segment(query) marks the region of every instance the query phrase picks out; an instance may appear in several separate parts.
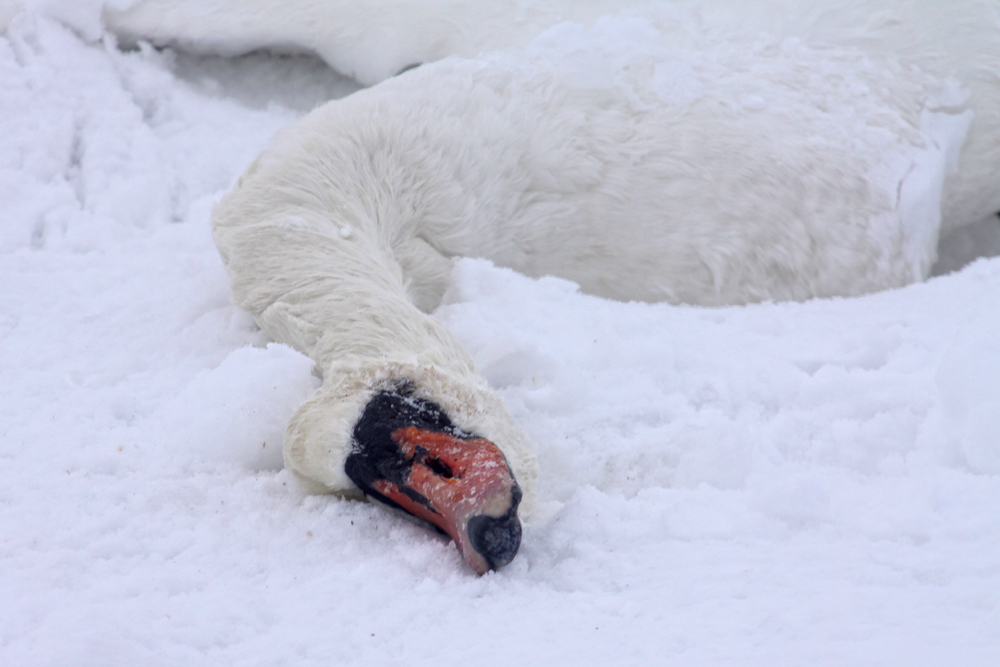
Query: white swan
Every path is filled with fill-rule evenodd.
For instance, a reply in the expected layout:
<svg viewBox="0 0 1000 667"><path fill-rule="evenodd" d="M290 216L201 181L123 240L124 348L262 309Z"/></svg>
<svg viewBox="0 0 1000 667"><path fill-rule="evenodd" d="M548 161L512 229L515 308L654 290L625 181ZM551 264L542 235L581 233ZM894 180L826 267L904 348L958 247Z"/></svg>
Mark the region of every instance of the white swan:
<svg viewBox="0 0 1000 667"><path fill-rule="evenodd" d="M572 27L523 56L446 61L423 67L318 110L277 138L214 212L215 237L233 281L234 296L269 334L310 354L324 373L324 386L291 420L284 445L287 466L331 492L365 494L433 522L454 537L467 561L479 572L505 564L515 553L521 531L515 515L521 490L529 507L537 468L525 438L455 339L425 312L436 306L447 284L451 256L479 255L534 276L552 272L578 281L586 291L615 298L712 304L853 294L895 286L926 276L933 258L944 178L970 117L946 86L919 72L848 49L811 49L799 43L774 43L747 54L748 42L731 35L698 43L690 50L659 52L661 35L639 24L610 21L589 30ZM634 30L628 47L577 51L577 44L606 45L623 30ZM477 459L496 474L473 478ZM741 75L740 65L755 67L765 79Z"/></svg>
<svg viewBox="0 0 1000 667"><path fill-rule="evenodd" d="M996 0L825 1L805 7L744 10L726 0L710 0L701 14L667 4L593 25L560 25L524 49L471 60L449 59L423 67L321 108L278 136L213 213L215 238L232 280L234 297L270 335L311 355L323 373L324 385L294 416L286 433L285 464L324 491L365 495L429 521L453 537L467 561L478 572L502 566L515 555L520 539L519 516L530 510L537 467L525 437L453 336L426 313L438 304L447 284L451 257L481 256L531 275L556 274L576 281L588 292L613 298L715 305L864 293L927 277L940 230L972 222L1000 209L1000 37ZM410 47L380 55L369 75L376 79L407 64L443 56L430 50L415 54ZM119 28L143 26L143 7L164 6L164 0L150 0L116 19ZM360 57L355 46L326 42L327 60ZM262 2L248 16L267 27ZM330 15L333 26L349 25L352 14ZM317 49L315 22L304 46ZM536 15L526 32L542 30Z"/></svg>

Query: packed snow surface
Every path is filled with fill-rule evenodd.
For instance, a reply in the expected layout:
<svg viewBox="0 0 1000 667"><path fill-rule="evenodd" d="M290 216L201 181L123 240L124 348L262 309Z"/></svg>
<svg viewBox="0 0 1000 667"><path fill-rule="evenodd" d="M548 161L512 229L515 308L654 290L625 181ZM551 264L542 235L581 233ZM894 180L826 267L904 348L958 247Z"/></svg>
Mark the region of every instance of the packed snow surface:
<svg viewBox="0 0 1000 667"><path fill-rule="evenodd" d="M268 341L229 299L228 281L209 234L209 211L271 136L322 101L351 93L357 86L310 58L252 55L237 59L199 58L145 47L125 52L110 38L95 42L47 18L19 15L0 39L0 484L0 665L504 665L661 664L694 665L997 665L1000 650L1000 259L982 259L925 283L865 297L716 309L602 301L555 277L533 280L474 259L455 262L453 288L436 314L462 340L534 441L541 462L540 505L515 562L501 571L476 578L447 540L369 504L306 494L281 466L280 445L286 420L318 384L309 359Z"/></svg>

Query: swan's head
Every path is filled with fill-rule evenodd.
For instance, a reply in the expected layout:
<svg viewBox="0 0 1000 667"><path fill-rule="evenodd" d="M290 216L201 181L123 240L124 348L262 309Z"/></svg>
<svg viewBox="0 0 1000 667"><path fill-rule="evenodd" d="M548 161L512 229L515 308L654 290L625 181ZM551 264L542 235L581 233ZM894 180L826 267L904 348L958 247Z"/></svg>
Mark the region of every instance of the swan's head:
<svg viewBox="0 0 1000 667"><path fill-rule="evenodd" d="M513 559L520 545L521 526L517 513L522 494L503 452L492 442L455 427L443 409L435 402L414 396L410 385L404 384L396 388L379 391L368 402L354 429L352 450L346 461L345 470L350 479L370 498L427 522L453 538L466 561L478 574L504 566Z"/></svg>

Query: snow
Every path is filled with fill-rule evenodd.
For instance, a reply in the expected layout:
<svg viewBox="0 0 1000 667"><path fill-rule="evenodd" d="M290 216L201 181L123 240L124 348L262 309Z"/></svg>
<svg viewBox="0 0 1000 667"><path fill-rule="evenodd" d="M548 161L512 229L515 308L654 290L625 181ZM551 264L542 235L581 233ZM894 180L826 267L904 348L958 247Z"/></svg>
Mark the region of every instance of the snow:
<svg viewBox="0 0 1000 667"><path fill-rule="evenodd" d="M0 665L654 664L705 665L995 665L1000 657L1000 292L1000 258L982 259L922 284L859 298L715 309L611 302L580 294L572 283L554 278L532 280L476 259L456 262L453 288L436 314L461 340L535 442L541 463L540 512L526 528L521 553L508 568L479 578L465 568L453 544L372 505L306 493L280 465L284 422L319 383L305 357L265 339L248 316L230 304L228 282L209 233L209 211L272 135L323 100L351 93L357 86L309 58L256 54L228 60L142 48L125 52L107 35L96 43L37 13L18 16L0 39L0 374ZM975 228L975 242L948 241L950 268L996 242L995 219ZM655 76L684 87L676 71Z"/></svg>

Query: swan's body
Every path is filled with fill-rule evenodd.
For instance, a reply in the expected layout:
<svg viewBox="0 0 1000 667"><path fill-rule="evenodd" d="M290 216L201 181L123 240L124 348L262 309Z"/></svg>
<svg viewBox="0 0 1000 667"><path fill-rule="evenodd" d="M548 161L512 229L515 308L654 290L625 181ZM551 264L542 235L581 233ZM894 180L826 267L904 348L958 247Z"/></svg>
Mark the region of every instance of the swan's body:
<svg viewBox="0 0 1000 667"><path fill-rule="evenodd" d="M234 297L270 335L311 355L324 374L324 386L292 419L285 439L285 465L330 492L366 494L425 518L432 515L444 455L419 449L439 436L411 435L393 414L410 414L417 425L453 438L441 451L492 442L502 451L510 470L449 530L478 571L509 561L520 485L529 511L537 469L527 440L454 337L429 315L447 288L451 257L462 255L485 257L531 275L556 274L576 281L588 292L613 298L713 305L857 294L906 284L929 275L940 230L970 223L1000 209L1000 31L996 0L829 1L828 12L810 9L779 18L761 9L727 22L716 17L737 8L726 0L710 0L704 17L672 9L583 28L565 25L521 53L433 63L321 108L279 135L214 212L215 237L232 279ZM507 527L494 558L465 545L464 522L476 512ZM356 464L370 453L359 424L378 422L380 448L398 458ZM435 489L419 493L408 487L418 471Z"/></svg>

